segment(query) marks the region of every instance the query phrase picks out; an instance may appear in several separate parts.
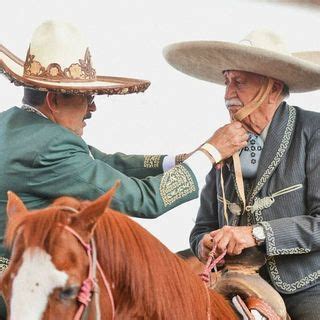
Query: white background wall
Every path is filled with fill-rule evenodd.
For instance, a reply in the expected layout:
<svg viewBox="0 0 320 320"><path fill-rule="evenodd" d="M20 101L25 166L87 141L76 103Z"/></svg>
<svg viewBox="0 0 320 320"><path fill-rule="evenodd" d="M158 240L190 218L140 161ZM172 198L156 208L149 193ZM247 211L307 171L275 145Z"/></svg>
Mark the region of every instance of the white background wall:
<svg viewBox="0 0 320 320"><path fill-rule="evenodd" d="M127 153L168 153L172 154L191 151L207 138L216 129L228 120L223 98L224 91L222 87L191 78L176 71L166 63L162 56L162 48L169 43L190 40L217 40L238 42L254 28L267 27L283 35L292 51L313 50L320 50L319 32L320 28L320 11L242 0L205 0L193 1L163 0L159 1L145 0L83 0L70 0L66 1L41 0L15 1L1 0L0 42L19 57L24 59L33 30L43 21L49 19L56 19L68 21L79 27L90 41L91 51L98 74L140 78L149 80L153 83L145 93L123 96L97 97L98 110L88 124L84 137L87 142L109 153L120 151ZM197 199L179 207L155 220L137 220L174 251L188 247L188 237L196 215L198 204ZM21 102L22 89L9 84L5 77L0 77L0 112ZM320 91L306 94L292 95L288 102L312 110L320 110Z"/></svg>

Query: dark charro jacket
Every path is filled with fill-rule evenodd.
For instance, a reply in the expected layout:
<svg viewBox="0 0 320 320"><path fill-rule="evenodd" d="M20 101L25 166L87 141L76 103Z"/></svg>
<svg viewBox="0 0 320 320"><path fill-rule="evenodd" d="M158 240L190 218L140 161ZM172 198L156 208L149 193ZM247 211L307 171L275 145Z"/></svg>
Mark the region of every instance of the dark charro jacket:
<svg viewBox="0 0 320 320"><path fill-rule="evenodd" d="M266 234L267 269L272 282L275 288L282 293L294 293L319 283L320 279L320 119L320 113L307 111L283 103L276 112L270 125L260 160L257 175L252 188L247 194L247 202L249 206L246 219L249 225L258 223L262 225ZM201 194L201 203L195 226L191 233L190 240L191 246L196 255L199 242L205 233L222 227L225 223L223 212L223 204L217 199L222 195L221 190L220 171L213 169L207 177L207 183ZM226 197L229 202L229 208L232 209L231 203L241 205L239 198L232 165L226 165L223 169L225 183ZM280 192L280 195L268 198L280 191L284 191L293 186L297 186L293 192ZM229 220L233 219L231 211L228 210Z"/></svg>

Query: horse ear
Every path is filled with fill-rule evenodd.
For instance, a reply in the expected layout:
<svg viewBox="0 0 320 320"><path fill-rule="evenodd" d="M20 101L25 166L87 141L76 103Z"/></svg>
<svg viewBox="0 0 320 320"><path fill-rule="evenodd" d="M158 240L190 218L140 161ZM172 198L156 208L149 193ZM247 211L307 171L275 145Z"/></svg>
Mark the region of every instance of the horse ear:
<svg viewBox="0 0 320 320"><path fill-rule="evenodd" d="M9 219L13 217L14 216L19 215L26 214L28 211L22 200L13 192L12 191L8 191L7 193L8 197L7 207L6 208L7 214Z"/></svg>
<svg viewBox="0 0 320 320"><path fill-rule="evenodd" d="M92 235L92 233L99 218L104 214L106 210L110 205L112 198L114 195L120 184L120 181L117 181L112 188L108 190L105 194L101 196L86 207L80 213L76 215L72 221L72 227L76 229L80 232L88 235Z"/></svg>

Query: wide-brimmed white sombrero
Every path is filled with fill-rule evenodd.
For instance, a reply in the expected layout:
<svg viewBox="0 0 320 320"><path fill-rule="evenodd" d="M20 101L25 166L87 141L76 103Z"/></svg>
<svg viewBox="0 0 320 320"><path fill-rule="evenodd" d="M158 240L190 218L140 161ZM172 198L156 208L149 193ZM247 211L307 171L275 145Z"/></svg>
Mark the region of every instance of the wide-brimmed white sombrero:
<svg viewBox="0 0 320 320"><path fill-rule="evenodd" d="M224 84L223 71L230 70L236 70L252 72L283 81L289 88L291 92L305 92L315 90L320 88L320 66L316 63L318 59L318 52L308 52L290 53L281 37L274 33L268 30L254 30L239 43L233 43L218 41L196 41L184 42L172 44L164 48L164 56L168 63L178 70L195 78L220 84Z"/></svg>
<svg viewBox="0 0 320 320"><path fill-rule="evenodd" d="M73 26L67 23L58 21L47 21L39 26L34 32L26 57L25 61L17 57L2 45L0 43L0 73L4 73L9 79L17 85L33 88L38 90L77 94L125 94L145 91L151 83L149 81L136 79L97 75L92 63L91 55L88 46L81 33Z"/></svg>

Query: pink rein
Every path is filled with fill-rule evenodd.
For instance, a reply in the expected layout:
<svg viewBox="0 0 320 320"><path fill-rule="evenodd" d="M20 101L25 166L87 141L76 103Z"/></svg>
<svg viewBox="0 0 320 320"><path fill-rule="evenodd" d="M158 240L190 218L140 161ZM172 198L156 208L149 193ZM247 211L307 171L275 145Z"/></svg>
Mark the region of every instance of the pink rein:
<svg viewBox="0 0 320 320"><path fill-rule="evenodd" d="M215 272L217 272L217 268L216 267L221 260L223 259L226 254L226 250L224 250L216 259L215 257L216 247L215 245L209 254L206 264L203 271L200 275L202 280L207 283L210 282L211 278L210 276L212 271L213 268Z"/></svg>
<svg viewBox="0 0 320 320"><path fill-rule="evenodd" d="M60 225L65 229L74 235L82 245L85 249L88 256L89 262L89 267L88 278L84 280L80 289L77 299L81 304L73 320L80 320L83 313L85 309L88 305L91 300L92 294L94 290L98 287L94 274L96 268L98 269L103 280L104 285L108 293L111 304L112 310L112 320L115 316L115 306L113 297L111 287L99 263L96 258L93 254L93 248L95 251L95 246L94 242L88 244L84 242L80 235L73 229L65 225Z"/></svg>

